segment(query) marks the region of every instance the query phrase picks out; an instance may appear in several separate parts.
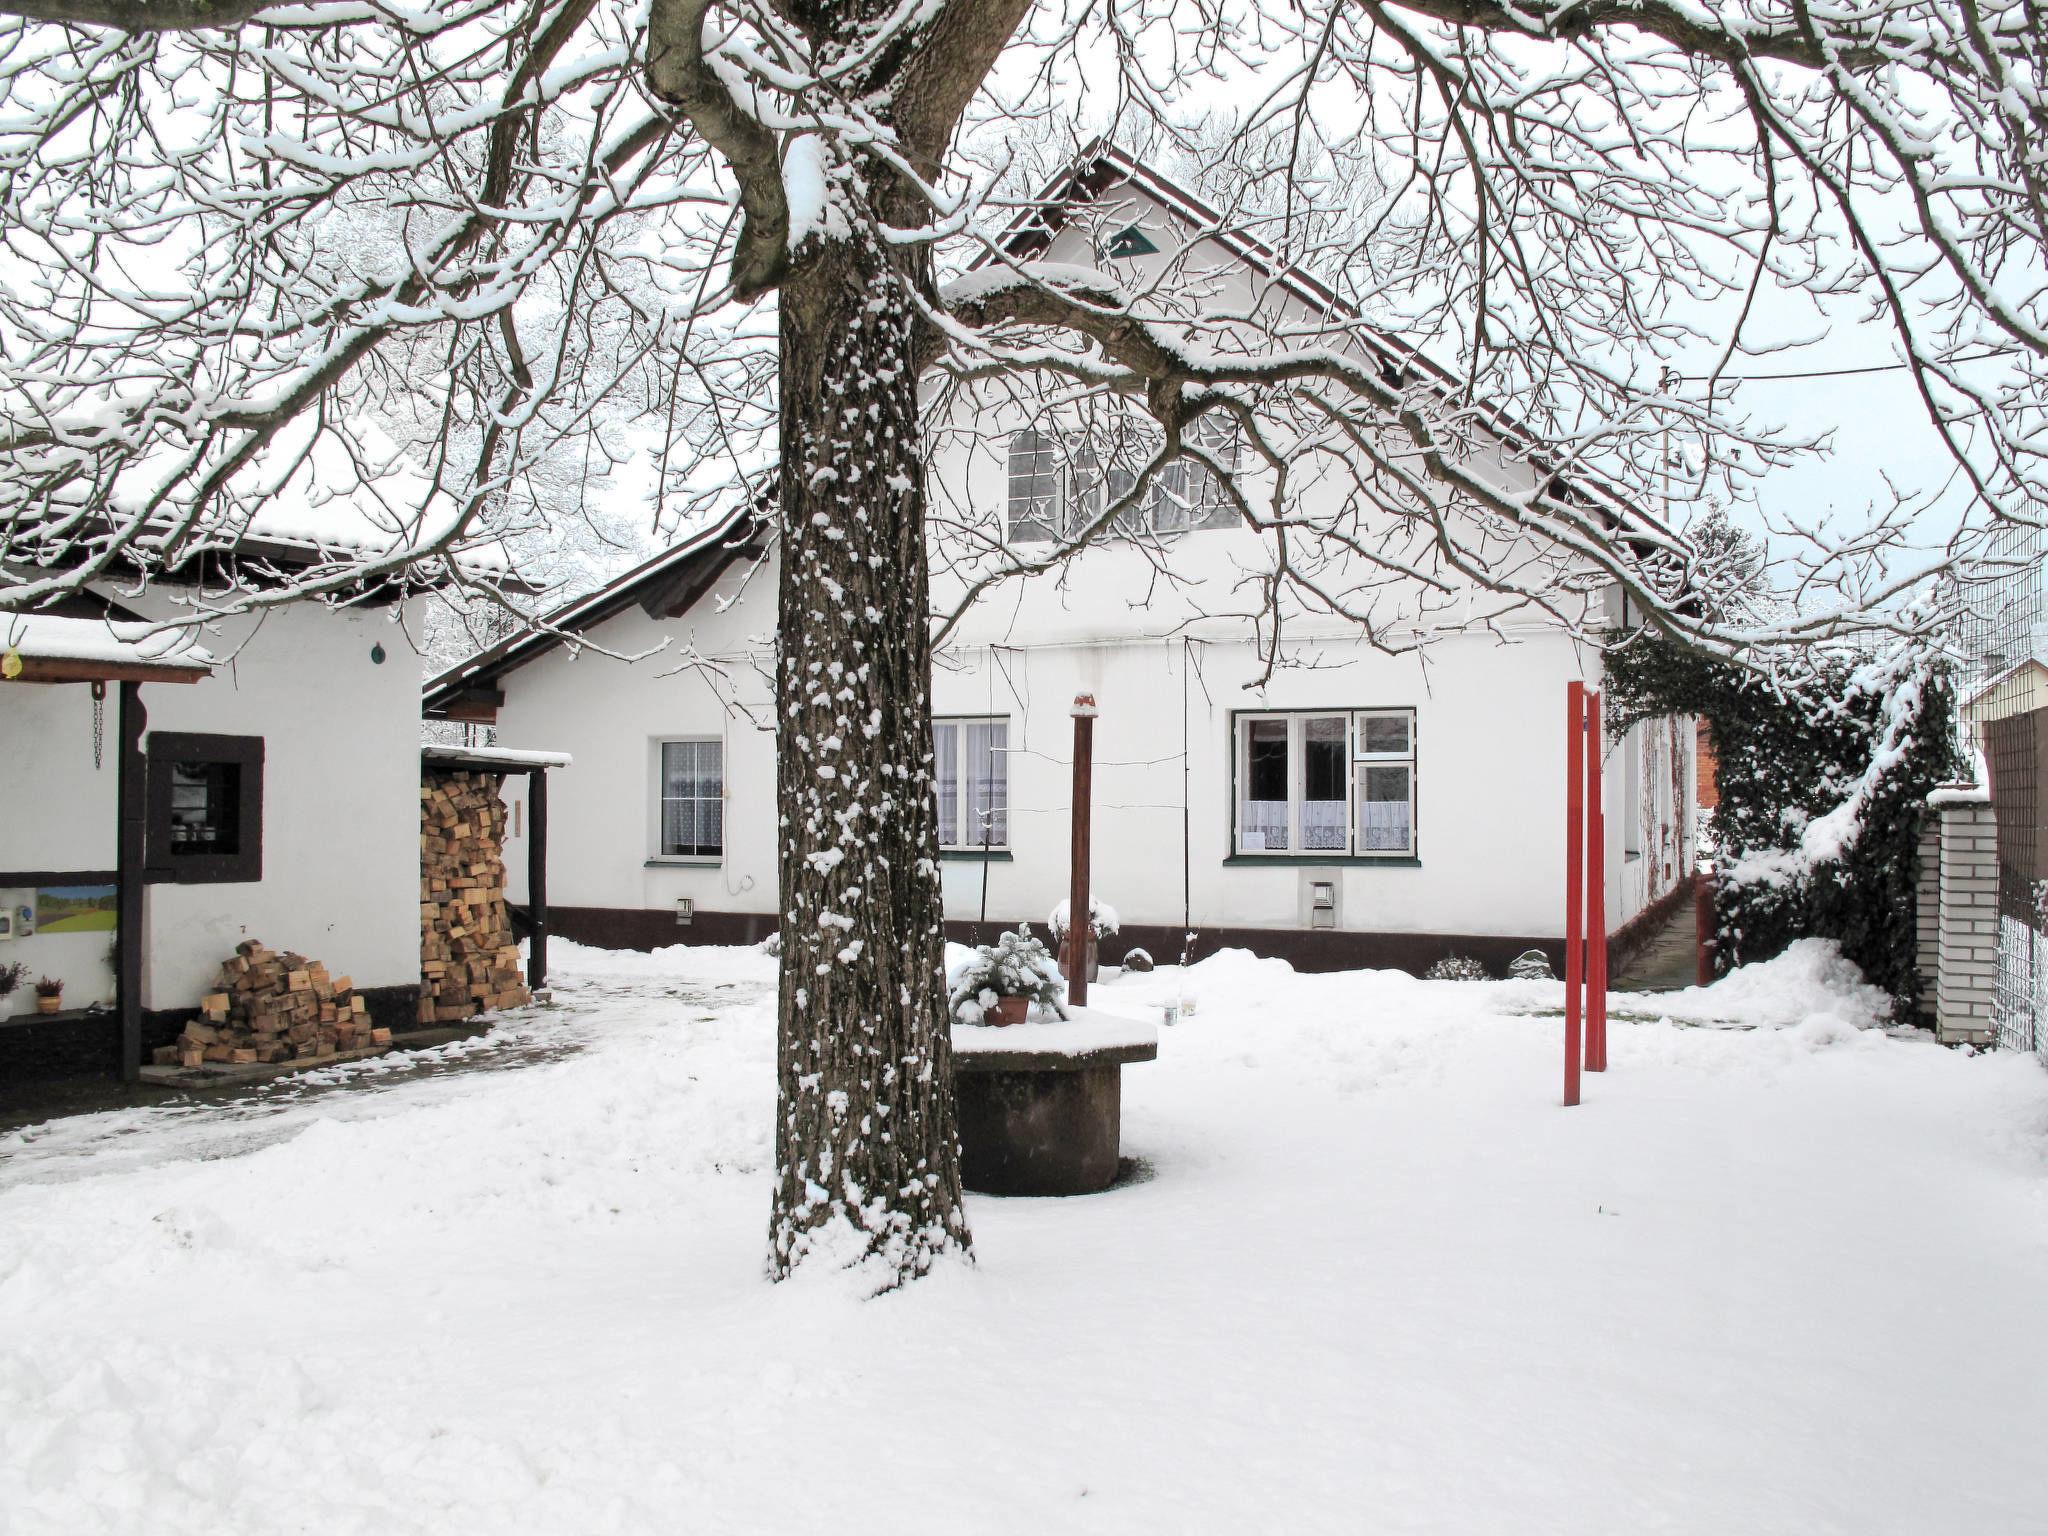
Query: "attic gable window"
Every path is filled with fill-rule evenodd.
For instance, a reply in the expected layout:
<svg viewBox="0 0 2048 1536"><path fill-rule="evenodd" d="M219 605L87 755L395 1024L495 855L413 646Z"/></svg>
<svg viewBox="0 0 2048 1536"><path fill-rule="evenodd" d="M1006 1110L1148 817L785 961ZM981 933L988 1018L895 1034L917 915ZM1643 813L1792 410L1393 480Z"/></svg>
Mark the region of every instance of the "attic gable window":
<svg viewBox="0 0 2048 1536"><path fill-rule="evenodd" d="M1057 442L1051 435L1027 427L1011 435L1008 456L1009 502L1009 537L1012 542L1050 542L1064 531Z"/></svg>
<svg viewBox="0 0 2048 1536"><path fill-rule="evenodd" d="M1034 427L1013 432L1008 445L1008 540L1014 545L1073 537L1100 514L1105 504L1129 496L1140 468L1154 450L1134 432L1120 430L1104 451L1088 436L1063 439ZM1182 457L1163 467L1151 480L1138 504L1118 514L1114 531L1128 538L1236 526L1239 516L1221 480L1204 464ZM1213 411L1198 419L1189 429L1189 442L1225 468L1235 469L1240 460L1238 435L1232 422Z"/></svg>
<svg viewBox="0 0 2048 1536"><path fill-rule="evenodd" d="M1182 457L1163 467L1154 477L1141 503L1118 516L1118 531L1131 536L1234 527L1239 517L1221 481L1204 464ZM1188 430L1188 443L1234 471L1239 462L1238 436L1230 421L1213 411L1197 419ZM1128 495L1135 481L1135 468L1112 467L1106 491L1113 501Z"/></svg>
<svg viewBox="0 0 2048 1536"><path fill-rule="evenodd" d="M1133 225L1125 228L1110 238L1105 247L1105 255L1111 258L1125 258L1158 253L1159 248L1140 226Z"/></svg>

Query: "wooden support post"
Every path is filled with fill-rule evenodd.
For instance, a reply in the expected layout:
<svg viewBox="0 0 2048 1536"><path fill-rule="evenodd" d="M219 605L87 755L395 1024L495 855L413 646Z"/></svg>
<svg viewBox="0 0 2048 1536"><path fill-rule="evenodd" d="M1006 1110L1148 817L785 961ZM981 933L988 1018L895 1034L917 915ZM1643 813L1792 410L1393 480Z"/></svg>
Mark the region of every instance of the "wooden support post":
<svg viewBox="0 0 2048 1536"><path fill-rule="evenodd" d="M117 721L117 891L116 972L119 1025L120 1075L124 1082L138 1082L142 1063L141 1000L144 931L146 796L146 763L141 744L147 720L137 681L120 682Z"/></svg>
<svg viewBox="0 0 2048 1536"><path fill-rule="evenodd" d="M1605 908L1605 831L1603 781L1603 742L1601 722L1601 694L1589 691L1586 699L1587 863L1586 874L1586 988L1587 992L1585 1070L1603 1073L1607 1067L1607 986L1608 938Z"/></svg>
<svg viewBox="0 0 2048 1536"><path fill-rule="evenodd" d="M547 771L536 766L528 772L528 898L532 926L529 949L528 988L538 989L545 985L547 970L546 950L549 924L546 882L547 868Z"/></svg>
<svg viewBox="0 0 2048 1536"><path fill-rule="evenodd" d="M1071 871L1066 951L1070 1004L1084 1006L1087 1000L1088 962L1093 937L1090 862L1090 818L1092 798L1092 736L1097 707L1093 694L1077 694L1072 709L1074 722L1073 777L1071 824Z"/></svg>
<svg viewBox="0 0 2048 1536"><path fill-rule="evenodd" d="M1571 1107L1580 1103L1583 947L1582 921L1584 912L1583 868L1585 767L1585 687L1575 680L1568 685L1567 732L1565 1038L1564 1104Z"/></svg>

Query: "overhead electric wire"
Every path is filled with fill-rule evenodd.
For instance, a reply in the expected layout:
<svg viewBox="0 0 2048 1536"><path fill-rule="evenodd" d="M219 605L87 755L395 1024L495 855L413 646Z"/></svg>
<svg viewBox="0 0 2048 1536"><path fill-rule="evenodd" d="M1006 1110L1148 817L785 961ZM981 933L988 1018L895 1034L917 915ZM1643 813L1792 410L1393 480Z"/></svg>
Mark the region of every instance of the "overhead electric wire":
<svg viewBox="0 0 2048 1536"><path fill-rule="evenodd" d="M1682 383L1735 383L1808 380L1871 374L1904 370L1915 365L1909 362L1894 362L1886 364L1778 373L1679 375L1675 381ZM1998 358L2007 355L2001 352L1986 352L1970 356L1944 360L1948 363L1968 363Z"/></svg>

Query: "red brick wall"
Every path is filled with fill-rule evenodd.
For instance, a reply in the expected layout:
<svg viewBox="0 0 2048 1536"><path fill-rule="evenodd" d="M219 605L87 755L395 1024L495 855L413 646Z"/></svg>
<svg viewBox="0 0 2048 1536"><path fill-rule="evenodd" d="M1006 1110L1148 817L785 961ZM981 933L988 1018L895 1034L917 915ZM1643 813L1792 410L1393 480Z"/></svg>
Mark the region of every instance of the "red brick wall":
<svg viewBox="0 0 2048 1536"><path fill-rule="evenodd" d="M1717 761L1707 723L1702 720L1697 723L1697 807L1702 810L1712 810L1717 804Z"/></svg>

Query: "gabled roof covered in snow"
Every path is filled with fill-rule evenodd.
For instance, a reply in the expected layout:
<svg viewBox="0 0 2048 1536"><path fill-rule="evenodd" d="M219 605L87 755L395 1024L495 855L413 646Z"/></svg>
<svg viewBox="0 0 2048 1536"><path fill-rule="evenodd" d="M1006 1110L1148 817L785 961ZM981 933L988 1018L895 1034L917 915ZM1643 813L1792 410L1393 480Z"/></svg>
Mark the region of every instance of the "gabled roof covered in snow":
<svg viewBox="0 0 2048 1536"><path fill-rule="evenodd" d="M677 617L700 599L731 561L759 550L761 524L752 498L667 551L547 615L540 626L494 644L426 682L423 707L430 718L489 720L502 700L499 679L637 604L654 617ZM1343 320L1348 334L1360 336L1392 380L1416 375L1437 384L1447 398L1457 393L1453 375L1395 336L1362 323L1357 311L1320 279L1280 262L1269 246L1248 233L1229 228L1217 210L1112 143L1098 137L1051 183L1033 206L1020 212L996 243L1004 256L1022 262L1043 252L1066 223L1073 206L1098 200L1119 186L1132 185L1310 308ZM1614 490L1577 474L1553 477L1551 494L1594 507L1611 522L1662 534L1661 524L1631 506ZM1499 410L1480 407L1480 413L1507 446L1541 467L1545 461L1535 439ZM970 266L984 270L999 258L985 251Z"/></svg>
<svg viewBox="0 0 2048 1536"><path fill-rule="evenodd" d="M678 617L689 609L735 560L757 556L765 546L764 526L756 509L759 501L749 497L707 526L599 588L559 606L533 627L502 640L433 677L424 685L423 710L429 718L490 719L503 696L496 686L501 678L636 605L652 617Z"/></svg>
<svg viewBox="0 0 2048 1536"><path fill-rule="evenodd" d="M194 682L210 674L213 658L197 644L189 631L141 622L41 614L0 615L0 682L151 681Z"/></svg>
<svg viewBox="0 0 2048 1536"><path fill-rule="evenodd" d="M1033 260L1048 248L1076 206L1096 202L1122 186L1131 186L1166 208L1192 232L1213 241L1313 311L1343 322L1346 333L1368 348L1391 383L1415 379L1432 384L1446 400L1461 394L1456 376L1396 334L1365 321L1360 311L1316 276L1283 262L1269 245L1247 232L1230 227L1216 208L1107 139L1098 137L1084 147L1065 170L1053 179L1034 206L1021 211L996 243L1003 256L1015 261ZM1505 446L1551 477L1550 496L1599 511L1611 526L1634 525L1651 535L1669 536L1661 521L1641 510L1619 489L1582 470L1560 474L1538 436L1496 402L1463 401ZM985 250L970 265L970 270L984 270L1002 258Z"/></svg>
<svg viewBox="0 0 2048 1536"><path fill-rule="evenodd" d="M475 530L451 541L444 555L424 555L424 567L349 581L351 566L416 557L452 532L463 508L396 448L373 474L338 452L315 456L258 504L219 498L192 512L159 512L132 526L125 513L103 506L19 530L20 569L73 570L120 540L113 564L121 575L141 574L177 583L270 586L307 578L340 577L334 595L347 602L380 601L451 580L443 559L463 578L523 593L536 590L514 573L511 558L496 533Z"/></svg>

